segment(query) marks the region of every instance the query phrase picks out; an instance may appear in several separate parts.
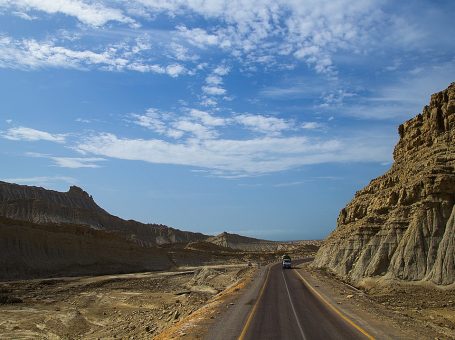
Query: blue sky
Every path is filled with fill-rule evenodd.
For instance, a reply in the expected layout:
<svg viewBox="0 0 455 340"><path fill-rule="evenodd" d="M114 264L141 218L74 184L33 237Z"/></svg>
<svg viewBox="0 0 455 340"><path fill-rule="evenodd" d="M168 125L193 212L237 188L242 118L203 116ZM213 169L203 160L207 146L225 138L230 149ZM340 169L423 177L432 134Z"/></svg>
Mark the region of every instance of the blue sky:
<svg viewBox="0 0 455 340"><path fill-rule="evenodd" d="M455 78L455 30L452 22L455 12L454 1L300 1L146 0L124 1L56 0L0 0L0 151L2 159L1 180L65 191L73 184L84 187L103 208L118 216L212 234L227 231L261 238L279 240L324 238L335 226L338 212L352 197L354 193L390 167L399 124L419 113L431 94L447 87Z"/></svg>

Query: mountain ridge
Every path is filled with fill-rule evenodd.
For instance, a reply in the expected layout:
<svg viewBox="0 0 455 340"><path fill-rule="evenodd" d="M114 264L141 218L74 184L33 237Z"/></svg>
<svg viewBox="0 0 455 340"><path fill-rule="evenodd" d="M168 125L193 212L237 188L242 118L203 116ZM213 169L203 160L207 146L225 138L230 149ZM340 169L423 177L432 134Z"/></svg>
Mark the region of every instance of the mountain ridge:
<svg viewBox="0 0 455 340"><path fill-rule="evenodd" d="M126 239L130 239L144 246L150 246L171 243L200 241L210 237L207 235L176 229L160 224L147 224L132 220L125 220L110 214L95 203L92 196L77 186L71 186L67 192L61 192L40 187L15 184L0 181L0 215L12 219L32 222L41 224L46 223L67 223L85 225L95 229L111 231L116 231L123 235Z"/></svg>

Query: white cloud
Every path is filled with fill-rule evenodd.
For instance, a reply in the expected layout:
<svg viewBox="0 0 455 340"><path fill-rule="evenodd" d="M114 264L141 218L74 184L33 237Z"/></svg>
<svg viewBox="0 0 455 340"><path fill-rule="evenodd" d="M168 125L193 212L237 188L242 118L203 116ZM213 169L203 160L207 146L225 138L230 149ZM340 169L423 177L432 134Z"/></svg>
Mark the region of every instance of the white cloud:
<svg viewBox="0 0 455 340"><path fill-rule="evenodd" d="M218 37L215 35L209 34L203 29L199 28L189 29L184 26L178 26L177 29L180 36L184 38L190 43L201 48L212 45L218 45Z"/></svg>
<svg viewBox="0 0 455 340"><path fill-rule="evenodd" d="M10 128L1 134L4 138L11 140L32 141L38 141L42 140L47 141L61 143L65 142L66 135L62 134L52 134L48 132L43 131L25 127L18 127L14 128Z"/></svg>
<svg viewBox="0 0 455 340"><path fill-rule="evenodd" d="M107 161L103 158L89 157L59 157L40 153L32 152L27 152L26 156L38 158L44 158L52 160L56 166L66 168L73 168L71 169L80 168L99 168L100 166L97 162Z"/></svg>
<svg viewBox="0 0 455 340"><path fill-rule="evenodd" d="M213 174L219 176L249 176L287 170L298 167L311 164L356 161L369 161L380 162L389 161L391 148L385 140L373 141L369 138L346 140L335 139L321 140L302 137L267 137L254 139L238 140L221 139L189 140L183 143L172 143L156 139L136 139L120 138L113 134L107 133L102 133L84 139L76 147L79 151L105 157L143 161L156 164L170 164L190 166L198 168L208 169Z"/></svg>
<svg viewBox="0 0 455 340"><path fill-rule="evenodd" d="M217 25L213 25L211 29L181 25L176 28L179 36L190 44L203 48L215 47L229 52L234 56L245 61L269 65L277 61L277 56L293 56L298 60L304 61L318 72L327 74L333 77L337 74L333 59L334 53L343 50L358 53L372 45L379 25L386 25L390 19L381 12L381 3L371 0L353 4L348 0L321 0L317 1L279 0L266 0L258 2L232 1L225 0L213 1L171 0L167 1L155 0L139 0L145 11L153 14L164 12L173 17L196 14L211 20L217 20Z"/></svg>
<svg viewBox="0 0 455 340"><path fill-rule="evenodd" d="M17 11L13 11L12 14L24 20L30 21L35 20L38 18L34 16L32 16L24 12Z"/></svg>
<svg viewBox="0 0 455 340"><path fill-rule="evenodd" d="M19 9L23 13L30 10L42 11L50 14L54 14L58 13L74 17L83 23L95 26L101 26L110 21L115 21L132 25L136 22L131 18L125 16L121 10L104 6L99 2L87 2L76 0L0 0L0 7L14 8Z"/></svg>
<svg viewBox="0 0 455 340"><path fill-rule="evenodd" d="M196 62L199 58L199 56L190 53L189 49L177 43L173 42L169 45L169 46L171 50L171 54L172 54L174 58L180 61L191 61Z"/></svg>
<svg viewBox="0 0 455 340"><path fill-rule="evenodd" d="M61 46L55 45L54 41L48 41L40 42L33 39L15 40L10 37L0 35L0 68L6 68L33 69L51 67L72 68L76 69L97 68L106 71L123 71L128 70L140 72L147 72L161 74L166 74L172 77L177 77L188 72L186 68L179 64L174 63L167 66L145 63L138 53L144 49L148 49L147 45L137 42L131 45L108 46L103 50L98 52L89 50L75 50Z"/></svg>
<svg viewBox="0 0 455 340"><path fill-rule="evenodd" d="M263 133L269 135L279 135L282 131L294 128L292 123L280 118L263 116L261 115L241 114L234 117L238 123L253 131Z"/></svg>
<svg viewBox="0 0 455 340"><path fill-rule="evenodd" d="M209 126L223 126L227 124L227 120L219 117L214 116L211 114L207 112L196 109L191 109L190 111L190 115L194 118L195 118L201 121L204 125Z"/></svg>
<svg viewBox="0 0 455 340"><path fill-rule="evenodd" d="M161 14L167 14L177 24L174 32L170 33L171 39L165 40L174 59L181 61L194 61L199 57L190 52L187 47L195 47L205 50L211 48L230 55L253 69L255 64L261 64L267 67L279 65L293 68L295 63L305 62L316 71L333 77L337 75L337 53L344 52L360 55L387 47L425 50L421 44L434 46L434 33L447 23L434 20L442 10L429 5L421 4L417 8L400 4L397 11L391 12L386 1L368 0L353 4L351 0L283 0L243 1L219 0L213 1L175 0L96 1L92 0L0 0L0 8L10 9L13 14L29 19L39 11L54 15L61 14L73 17L83 23L94 26L126 24L135 27L144 22L148 24ZM447 50L451 50L450 34L439 34L439 38L444 39ZM136 60L135 69L149 69L151 65ZM426 17L416 24L417 12ZM209 24L204 26L197 24L201 22Z"/></svg>
<svg viewBox="0 0 455 340"><path fill-rule="evenodd" d="M101 158L97 158L91 157L93 158L64 157L48 157L53 160L57 166L65 168L98 168L101 166L96 162L105 161L105 159Z"/></svg>
<svg viewBox="0 0 455 340"><path fill-rule="evenodd" d="M221 86L223 82L222 76L224 76L228 74L230 70L227 66L223 65L219 65L206 77L205 81L206 85L202 86L202 90L206 95L211 96L220 96L225 95L227 91ZM212 99L211 103L207 101L206 104L207 106L211 105L216 104Z"/></svg>
<svg viewBox="0 0 455 340"><path fill-rule="evenodd" d="M213 74L220 76L224 76L228 74L230 71L229 67L228 67L224 65L219 65L213 70Z"/></svg>
<svg viewBox="0 0 455 340"><path fill-rule="evenodd" d="M185 73L186 71L185 67L179 64L174 64L166 67L166 73L172 77L177 77L180 75Z"/></svg>
<svg viewBox="0 0 455 340"><path fill-rule="evenodd" d="M209 106L213 107L217 105L217 101L213 98L211 98L204 96L201 101L200 103L202 106L211 107Z"/></svg>
<svg viewBox="0 0 455 340"><path fill-rule="evenodd" d="M132 116L135 120L134 121L135 124L145 127L154 131L160 134L166 134L167 128L165 121L167 118L168 113L164 113L154 108L149 108L144 115L132 114Z"/></svg>
<svg viewBox="0 0 455 340"><path fill-rule="evenodd" d="M206 83L210 85L218 85L222 83L223 81L221 77L216 75L208 75L206 79Z"/></svg>
<svg viewBox="0 0 455 340"><path fill-rule="evenodd" d="M150 108L143 114L130 114L130 118L133 118L133 123L151 130L161 135L174 138L180 138L189 134L190 138L205 139L211 139L216 137L220 134L217 128L239 126L245 128L250 131L263 134L267 136L278 136L284 132L297 131L299 127L293 122L281 118L266 116L258 114L233 114L227 117L221 117L209 112L193 108L184 109L181 114L164 112L154 108ZM321 126L312 124L304 126L303 124L300 128L315 128Z"/></svg>
<svg viewBox="0 0 455 340"><path fill-rule="evenodd" d="M88 124L89 123L91 123L91 120L83 118L79 118L75 119L76 122Z"/></svg>
<svg viewBox="0 0 455 340"><path fill-rule="evenodd" d="M335 107L339 106L343 104L345 99L357 96L357 94L343 89L337 89L332 91L326 92L322 95L322 104L320 104L320 107L331 107L331 106Z"/></svg>
<svg viewBox="0 0 455 340"><path fill-rule="evenodd" d="M199 123L197 123L185 120L179 120L173 123L173 125L174 129L188 133L192 134L194 136L199 139L209 139L217 137L217 133L211 129Z"/></svg>
<svg viewBox="0 0 455 340"><path fill-rule="evenodd" d="M202 88L203 92L209 95L217 95L215 96L223 95L227 92L226 91L224 88L217 86L203 86Z"/></svg>
<svg viewBox="0 0 455 340"><path fill-rule="evenodd" d="M304 129L312 130L315 129L320 129L324 127L324 124L316 122L304 122L303 124L302 122L301 128Z"/></svg>
<svg viewBox="0 0 455 340"><path fill-rule="evenodd" d="M175 115L177 114L163 112L154 108L150 108L143 114L131 114L134 123L147 128L159 134L176 139L182 138L185 134L189 134L191 138L206 139L217 137L218 133L212 127L222 126L228 123L228 121L222 118L214 116L207 112L196 109L187 109L184 115Z"/></svg>

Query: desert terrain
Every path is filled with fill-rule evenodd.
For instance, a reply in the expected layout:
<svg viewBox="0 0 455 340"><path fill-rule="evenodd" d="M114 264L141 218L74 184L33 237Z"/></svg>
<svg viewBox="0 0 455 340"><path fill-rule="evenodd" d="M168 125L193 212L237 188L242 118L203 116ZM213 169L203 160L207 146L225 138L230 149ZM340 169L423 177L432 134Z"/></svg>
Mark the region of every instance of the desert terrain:
<svg viewBox="0 0 455 340"><path fill-rule="evenodd" d="M100 339L107 338L148 339L159 335L173 326L178 330L180 322L189 318L202 307L209 305L215 300L224 299L234 292L241 293L243 287L253 280L258 269L277 261L284 252L259 252L221 251L215 244L195 243L188 245L175 245L167 249L171 262L185 264L170 270L122 274L43 278L7 281L0 282L0 333L3 338L26 339ZM291 253L293 257L304 256L314 256L320 242L313 243ZM200 338L206 330L207 323L193 323L194 319L191 323L192 337ZM201 320L201 314L196 319Z"/></svg>
<svg viewBox="0 0 455 340"><path fill-rule="evenodd" d="M246 264L236 264L220 266L207 266L164 272L153 272L113 275L16 281L0 283L0 333L3 338L28 339L44 338L48 339L107 338L145 339L157 335L165 329L202 307L209 300L228 287L251 275L254 269Z"/></svg>

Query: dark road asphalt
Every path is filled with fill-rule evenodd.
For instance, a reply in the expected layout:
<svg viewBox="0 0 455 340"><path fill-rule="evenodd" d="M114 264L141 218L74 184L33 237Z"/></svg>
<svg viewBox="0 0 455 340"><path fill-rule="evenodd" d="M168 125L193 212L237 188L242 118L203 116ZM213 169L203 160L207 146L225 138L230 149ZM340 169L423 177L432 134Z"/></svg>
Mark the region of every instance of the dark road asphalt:
<svg viewBox="0 0 455 340"><path fill-rule="evenodd" d="M326 304L318 294L304 282L295 269L282 269L280 263L270 267L269 273L258 299L246 321L239 339L325 339L368 339L367 333L332 307Z"/></svg>

